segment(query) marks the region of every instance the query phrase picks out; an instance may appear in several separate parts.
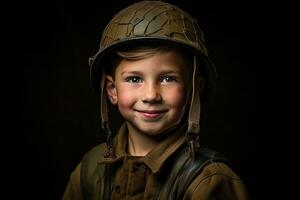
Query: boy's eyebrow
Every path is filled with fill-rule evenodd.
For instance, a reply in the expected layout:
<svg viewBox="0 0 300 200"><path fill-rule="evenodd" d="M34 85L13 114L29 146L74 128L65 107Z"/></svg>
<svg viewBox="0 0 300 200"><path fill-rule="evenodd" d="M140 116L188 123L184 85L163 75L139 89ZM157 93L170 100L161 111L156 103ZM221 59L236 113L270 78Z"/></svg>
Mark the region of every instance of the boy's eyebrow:
<svg viewBox="0 0 300 200"><path fill-rule="evenodd" d="M182 73L182 70L164 70L160 71L162 74L166 74L179 73L179 74Z"/></svg>
<svg viewBox="0 0 300 200"><path fill-rule="evenodd" d="M120 75L127 74L132 74L137 75L141 75L143 74L139 71L124 71L120 73L122 74Z"/></svg>

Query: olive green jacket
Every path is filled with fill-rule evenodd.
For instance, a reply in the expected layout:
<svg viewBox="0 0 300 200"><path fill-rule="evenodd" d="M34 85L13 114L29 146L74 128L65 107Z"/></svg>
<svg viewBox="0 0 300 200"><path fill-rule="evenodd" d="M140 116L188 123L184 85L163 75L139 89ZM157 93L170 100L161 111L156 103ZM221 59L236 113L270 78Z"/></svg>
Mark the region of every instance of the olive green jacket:
<svg viewBox="0 0 300 200"><path fill-rule="evenodd" d="M144 200L157 199L157 195L161 189L161 183L169 180L166 176L172 167L172 160L179 150L185 143L185 137L182 130L178 130L145 156L141 157L131 156L126 152L127 142L127 126L123 125L114 139L114 148L116 157L112 158L107 155L106 147L103 143L95 147L84 156L84 159L95 160L96 165L110 164L113 168L112 175L112 193L109 195L112 200L118 199L135 200L142 199ZM187 188L184 194L183 200L207 200L209 199L244 200L248 199L246 188L241 180L231 169L228 165L222 162L212 162L205 165ZM82 167L82 161L71 174L69 182L62 199L65 200L83 200L86 192L83 188ZM97 194L101 189L92 192L100 196L102 194ZM92 173L97 173L97 170L93 170ZM95 199L93 196L90 200ZM92 181L99 181L98 179Z"/></svg>

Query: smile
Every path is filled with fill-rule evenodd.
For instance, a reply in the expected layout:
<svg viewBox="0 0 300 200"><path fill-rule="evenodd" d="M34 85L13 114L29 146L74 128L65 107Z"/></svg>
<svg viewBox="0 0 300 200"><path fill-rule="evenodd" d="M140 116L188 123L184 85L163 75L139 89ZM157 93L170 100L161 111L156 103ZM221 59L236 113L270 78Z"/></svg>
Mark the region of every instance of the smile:
<svg viewBox="0 0 300 200"><path fill-rule="evenodd" d="M163 116L163 114L167 111L165 110L140 110L136 112L139 112L144 119L154 120L158 119Z"/></svg>

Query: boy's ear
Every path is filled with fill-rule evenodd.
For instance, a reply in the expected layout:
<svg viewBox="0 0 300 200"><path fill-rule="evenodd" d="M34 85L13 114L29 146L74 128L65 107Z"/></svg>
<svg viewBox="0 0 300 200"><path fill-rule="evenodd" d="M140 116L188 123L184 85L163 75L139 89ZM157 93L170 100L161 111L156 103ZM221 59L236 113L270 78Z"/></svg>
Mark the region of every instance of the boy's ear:
<svg viewBox="0 0 300 200"><path fill-rule="evenodd" d="M113 76L106 75L106 82L105 87L107 94L107 96L112 104L115 105L116 105L118 101L116 88L115 83L115 82L112 77Z"/></svg>

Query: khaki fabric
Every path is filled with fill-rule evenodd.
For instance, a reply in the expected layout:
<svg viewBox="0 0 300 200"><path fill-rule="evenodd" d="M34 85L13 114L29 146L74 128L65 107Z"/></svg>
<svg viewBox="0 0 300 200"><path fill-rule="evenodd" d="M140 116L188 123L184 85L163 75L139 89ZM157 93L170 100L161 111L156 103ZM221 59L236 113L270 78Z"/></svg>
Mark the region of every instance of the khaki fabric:
<svg viewBox="0 0 300 200"><path fill-rule="evenodd" d="M113 188L111 200L122 199L131 200L146 200L155 199L155 195L160 188L159 185L159 180L164 180L166 179L165 175L172 163L172 155L179 147L185 143L184 129L180 129L176 131L145 156L141 157L131 156L126 153L127 145L127 139L128 135L125 123L120 129L114 140L114 144L116 155L115 159L110 158L106 158L102 155L99 155L99 163L110 163L114 165ZM246 188L240 178L224 163L212 163L205 166L202 171L195 179L188 188L184 196L184 200L228 199L247 200L248 198ZM75 170L72 173L68 185L62 198L64 200L83 200L80 182L80 173L81 163L79 163Z"/></svg>

